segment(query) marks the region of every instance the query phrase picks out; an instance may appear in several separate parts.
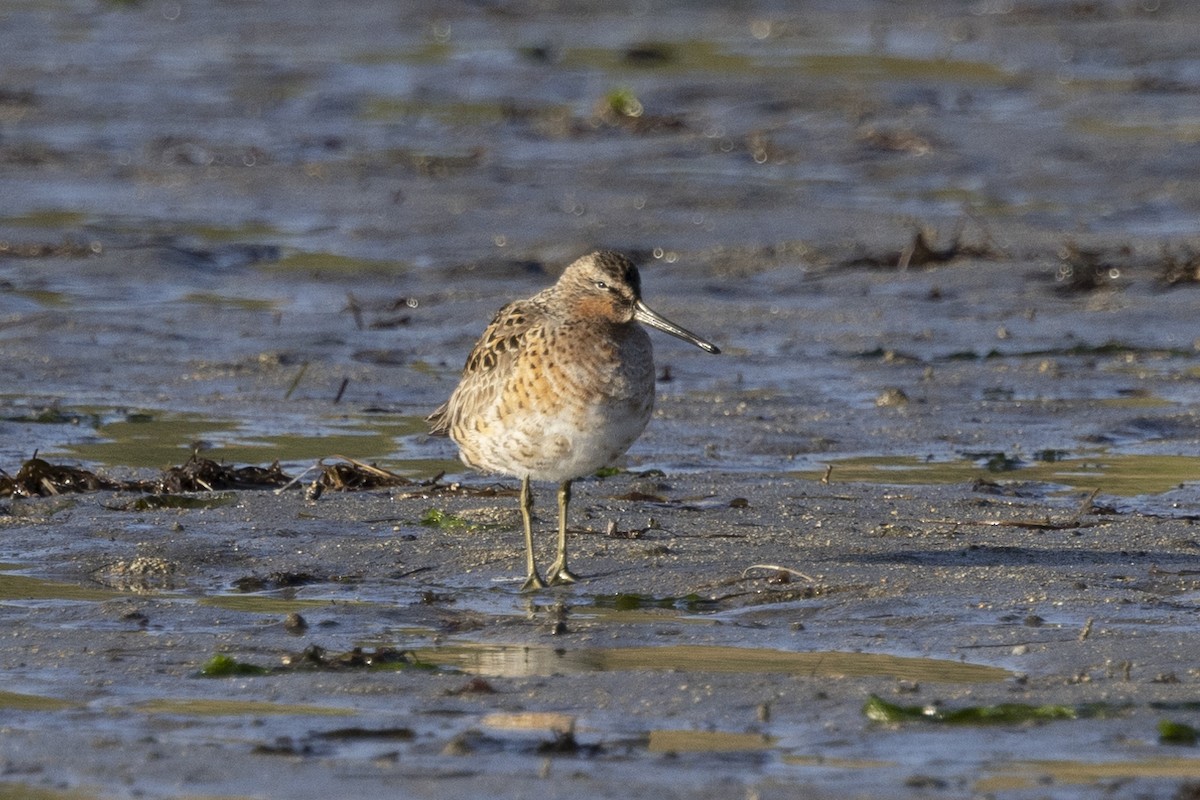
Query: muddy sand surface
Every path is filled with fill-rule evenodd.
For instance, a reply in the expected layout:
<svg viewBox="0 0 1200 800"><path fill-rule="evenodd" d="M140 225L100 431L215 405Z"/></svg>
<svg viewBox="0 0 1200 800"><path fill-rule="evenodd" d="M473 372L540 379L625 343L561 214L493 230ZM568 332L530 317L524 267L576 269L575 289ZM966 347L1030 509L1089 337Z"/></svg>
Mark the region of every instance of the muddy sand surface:
<svg viewBox="0 0 1200 800"><path fill-rule="evenodd" d="M1186 3L636 4L599 11L568 3L264 4L14 0L0 9L0 721L0 798L415 796L1189 798L1200 792L1200 616L1200 234L1195 168L1198 10ZM649 305L721 345L716 357L656 335L659 394L654 420L615 471L576 484L570 549L581 583L525 596L515 481L465 472L447 441L426 436L422 418L448 395L474 339L500 303L543 288L570 259L601 245L637 256ZM150 486L193 456L304 477L288 489ZM307 494L322 465L375 464L412 483ZM127 485L77 493L19 472L32 456ZM542 562L552 549L553 487L537 487Z"/></svg>

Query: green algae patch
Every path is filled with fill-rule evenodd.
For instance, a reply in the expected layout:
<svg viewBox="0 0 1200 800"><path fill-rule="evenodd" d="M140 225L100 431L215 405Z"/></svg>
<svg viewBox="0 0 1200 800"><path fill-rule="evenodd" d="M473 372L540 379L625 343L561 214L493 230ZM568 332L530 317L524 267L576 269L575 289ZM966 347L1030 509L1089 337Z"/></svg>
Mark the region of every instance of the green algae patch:
<svg viewBox="0 0 1200 800"><path fill-rule="evenodd" d="M326 252L304 252L296 251L285 254L276 262L261 265L259 269L272 272L304 272L312 274L333 273L341 276L363 274L398 274L405 271L405 267L398 262L386 260L367 259Z"/></svg>
<svg viewBox="0 0 1200 800"><path fill-rule="evenodd" d="M985 473L975 462L963 460L935 461L913 456L863 456L829 461L826 467L829 471L827 479L825 470L811 470L792 473L799 477L815 480L826 478L827 482L857 482L908 485L939 485L965 482Z"/></svg>
<svg viewBox="0 0 1200 800"><path fill-rule="evenodd" d="M270 670L267 668L239 661L228 655L219 654L214 656L202 666L198 673L198 677L213 678L221 678L239 676L254 676L270 674Z"/></svg>
<svg viewBox="0 0 1200 800"><path fill-rule="evenodd" d="M18 782L0 781L0 800L98 800L102 795L98 793L84 790L58 789L49 789Z"/></svg>
<svg viewBox="0 0 1200 800"><path fill-rule="evenodd" d="M368 121L386 121L424 116L429 116L448 124L478 126L502 122L511 114L510 110L502 102L477 102L465 101L434 103L423 100L411 100L388 97L377 97L367 100L359 117ZM477 164L479 159L472 159L472 164Z"/></svg>
<svg viewBox="0 0 1200 800"><path fill-rule="evenodd" d="M973 787L975 793L984 794L1032 788L1044 788L1048 783L1058 785L1085 785L1142 778L1179 779L1196 778L1198 764L1195 758L1163 758L1137 760L1088 762L1065 760L1039 760L1011 762L1001 766L993 773L978 780Z"/></svg>
<svg viewBox="0 0 1200 800"><path fill-rule="evenodd" d="M1070 129L1086 134L1141 142L1155 139L1164 140L1193 145L1200 141L1200 122L1170 122L1158 120L1153 123L1123 122L1115 120L1110 117L1089 116L1074 118L1069 123Z"/></svg>
<svg viewBox="0 0 1200 800"><path fill-rule="evenodd" d="M11 290L12 294L25 298L47 308L65 308L71 306L74 301L69 295L63 292L41 289Z"/></svg>
<svg viewBox="0 0 1200 800"><path fill-rule="evenodd" d="M1103 493L1126 497L1169 491L1188 481L1200 480L1200 457L1184 455L1099 454L1069 457L1057 451L1054 458L1029 461L1004 453L983 454L981 458L938 461L909 456L867 456L828 461L828 482L855 482L903 485L940 485L969 482L978 479L993 479L998 472L1013 480L1036 481L1082 489L1098 489ZM822 469L791 473L797 477L819 481L826 476Z"/></svg>
<svg viewBox="0 0 1200 800"><path fill-rule="evenodd" d="M14 226L36 228L78 228L85 224L89 219L88 215L80 212L56 209L39 209L15 216L5 217L2 221L6 224Z"/></svg>
<svg viewBox="0 0 1200 800"><path fill-rule="evenodd" d="M78 703L55 698L13 692L0 690L0 709L16 711L56 711L78 707ZM0 799L4 795L0 793Z"/></svg>
<svg viewBox="0 0 1200 800"><path fill-rule="evenodd" d="M25 576L0 574L0 605L6 601L70 601L97 602L109 600L122 596L120 592L67 583L47 580Z"/></svg>
<svg viewBox="0 0 1200 800"><path fill-rule="evenodd" d="M301 433L261 433L252 423L191 413L141 412L95 426L96 439L68 444L59 450L80 461L112 467L160 468L168 464L178 464L194 452L197 440L211 443L204 455L224 461L246 463L311 461L340 452L351 453L361 459L384 457L395 451L397 437L408 436L423 430L423 421L402 416L389 419L360 418L331 420L316 431Z"/></svg>
<svg viewBox="0 0 1200 800"><path fill-rule="evenodd" d="M205 224L196 224L189 226L183 226L181 230L211 242L228 242L237 243L247 240L274 239L284 235L283 231L268 223L259 221L250 221L239 225L231 226L224 226Z"/></svg>
<svg viewBox="0 0 1200 800"><path fill-rule="evenodd" d="M371 50L362 52L350 57L351 63L373 66L397 64L429 65L443 62L452 56L455 51L448 38L436 36L415 46L394 50Z"/></svg>
<svg viewBox="0 0 1200 800"><path fill-rule="evenodd" d="M239 425L235 420L211 418L203 415L184 413L135 413L97 426L95 431L99 440L74 443L62 448L62 452L82 461L110 466L153 467L178 463L192 452L195 441L218 438L237 429Z"/></svg>
<svg viewBox="0 0 1200 800"><path fill-rule="evenodd" d="M266 667L239 661L229 655L217 654L202 666L193 676L199 678L215 678L286 675L297 672L374 670L385 671L396 671L409 669L436 670L438 666L421 660L414 651L385 647L369 648L357 647L348 651L332 653L317 645L311 645L301 652L285 655L278 666Z"/></svg>
<svg viewBox="0 0 1200 800"><path fill-rule="evenodd" d="M425 511L418 522L423 526L443 530L462 530L475 529L477 525L457 515L436 508L432 508Z"/></svg>
<svg viewBox="0 0 1200 800"><path fill-rule="evenodd" d="M240 434L233 440L207 452L228 462L260 463L265 461L298 462L314 461L338 452L354 453L359 459L376 458L388 455L395 449L395 440L384 432L365 430L361 432L333 431L323 434L300 434L256 435L249 431Z"/></svg>
<svg viewBox="0 0 1200 800"><path fill-rule="evenodd" d="M989 63L944 59L929 59L877 54L842 54L831 53L800 57L799 62L800 69L815 76L863 80L884 81L888 80L919 81L933 80L965 84L1003 85L1014 80L1014 74Z"/></svg>
<svg viewBox="0 0 1200 800"><path fill-rule="evenodd" d="M863 712L871 721L892 723L909 722L924 722L954 725L1005 725L1114 716L1120 712L1118 708L1105 704L1097 704L1082 706L1070 706L1054 704L1037 705L1011 703L944 709L932 706L904 706L886 701L876 695L871 695L864 706Z"/></svg>
<svg viewBox="0 0 1200 800"><path fill-rule="evenodd" d="M1146 494L1157 494L1177 488L1183 482L1200 480L1200 457L1175 455L1105 454L1091 458L1065 459L1055 464L1037 464L1020 470L1017 474L1023 478L1056 482L1079 488L1099 488L1102 493L1128 497Z"/></svg>
<svg viewBox="0 0 1200 800"><path fill-rule="evenodd" d="M207 292L192 292L187 294L182 298L182 302L212 308L226 308L254 312L269 312L277 310L280 305L278 301L268 299L236 297Z"/></svg>
<svg viewBox="0 0 1200 800"><path fill-rule="evenodd" d="M574 68L602 69L606 72L640 72L649 70L665 73L719 73L723 75L750 75L767 67L756 57L729 51L718 43L702 40L688 40L676 42L644 42L622 48L592 47L571 47L562 51L562 65Z"/></svg>
<svg viewBox="0 0 1200 800"><path fill-rule="evenodd" d="M679 730L652 730L649 735L648 751L652 753L673 753L696 752L703 753L740 752L770 749L776 745L778 739L764 734L721 731Z"/></svg>
<svg viewBox="0 0 1200 800"><path fill-rule="evenodd" d="M606 92L603 98L603 107L608 113L620 117L640 117L644 110L643 104L630 87L616 87Z"/></svg>
<svg viewBox="0 0 1200 800"><path fill-rule="evenodd" d="M277 715L315 716L350 716L359 713L353 709L301 704L281 704L262 701L219 699L174 699L165 698L148 701L140 704L135 707L144 713L189 716L254 716Z"/></svg>
<svg viewBox="0 0 1200 800"><path fill-rule="evenodd" d="M1157 728L1160 743L1164 744L1184 746L1196 746L1200 733L1196 728L1186 724L1164 719L1159 721Z"/></svg>

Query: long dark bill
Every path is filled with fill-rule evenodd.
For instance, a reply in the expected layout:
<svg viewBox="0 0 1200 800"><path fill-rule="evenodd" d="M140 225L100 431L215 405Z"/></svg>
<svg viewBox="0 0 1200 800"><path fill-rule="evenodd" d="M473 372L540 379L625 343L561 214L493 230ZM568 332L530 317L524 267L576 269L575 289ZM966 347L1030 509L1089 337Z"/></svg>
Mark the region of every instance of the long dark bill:
<svg viewBox="0 0 1200 800"><path fill-rule="evenodd" d="M668 320L652 310L643 302L638 300L636 304L634 318L638 321L688 342L712 354L720 353L719 347Z"/></svg>

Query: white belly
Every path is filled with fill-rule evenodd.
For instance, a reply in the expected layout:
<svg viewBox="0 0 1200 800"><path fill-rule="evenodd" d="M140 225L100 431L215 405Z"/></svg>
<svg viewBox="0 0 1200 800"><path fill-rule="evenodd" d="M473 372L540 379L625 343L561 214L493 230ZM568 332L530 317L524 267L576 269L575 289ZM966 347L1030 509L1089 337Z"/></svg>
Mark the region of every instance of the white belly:
<svg viewBox="0 0 1200 800"><path fill-rule="evenodd" d="M585 476L611 464L628 449L646 427L653 409L655 380L650 339L640 327L634 327L620 348L580 369L558 371L546 376L548 390L532 398L513 391L502 391L451 435L459 442L462 460L472 468L530 479L559 482ZM514 398L525 400L519 406Z"/></svg>

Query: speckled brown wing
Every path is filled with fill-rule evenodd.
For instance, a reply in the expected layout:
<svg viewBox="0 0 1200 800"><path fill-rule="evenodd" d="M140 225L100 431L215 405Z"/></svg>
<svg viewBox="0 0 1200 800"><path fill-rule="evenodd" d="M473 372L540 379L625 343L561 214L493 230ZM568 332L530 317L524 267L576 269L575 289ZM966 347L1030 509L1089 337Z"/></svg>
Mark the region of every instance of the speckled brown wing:
<svg viewBox="0 0 1200 800"><path fill-rule="evenodd" d="M499 310L468 356L460 381L450 398L426 419L434 435L450 435L451 431L478 410L489 406L503 388L503 380L511 371L510 364L524 343L526 335L532 326L532 320L538 316L534 298L510 303Z"/></svg>

